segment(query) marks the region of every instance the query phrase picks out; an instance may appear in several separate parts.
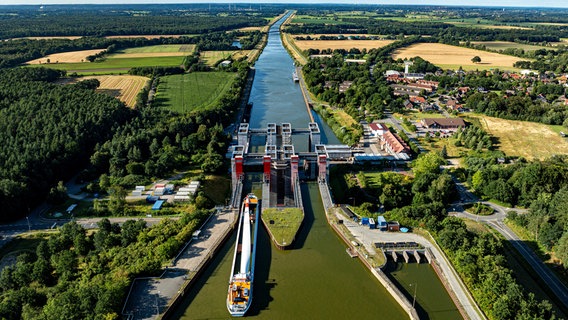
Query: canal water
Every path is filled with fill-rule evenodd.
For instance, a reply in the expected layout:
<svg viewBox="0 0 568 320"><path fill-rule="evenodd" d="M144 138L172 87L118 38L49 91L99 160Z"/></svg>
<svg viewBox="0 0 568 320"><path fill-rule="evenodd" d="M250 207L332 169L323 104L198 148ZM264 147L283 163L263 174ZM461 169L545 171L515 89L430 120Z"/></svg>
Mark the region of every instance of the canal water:
<svg viewBox="0 0 568 320"><path fill-rule="evenodd" d="M253 301L247 316L262 319L404 319L408 316L390 295L358 259L350 258L345 251L346 246L337 236L327 223L317 184L307 183L301 186L305 209L305 220L291 250L282 251L275 248L262 226L259 232ZM291 80L294 69L292 60L282 45L278 30L285 17L271 27L267 45L256 64L256 73L250 99L253 104L251 119L251 128L262 128L271 122L279 123L288 122L294 127L306 128L309 120L299 85ZM187 294L173 318L186 319L230 319L226 306L226 297L235 240L235 234L225 244ZM395 266L391 275L400 280L402 287L418 278L428 277L429 266L422 264L409 272L410 276ZM260 195L260 175L247 173L244 193L252 191ZM340 143L328 126L316 117L322 132L322 142L330 144ZM418 288L417 305L425 301L422 297L432 295L428 285L421 280L417 280L424 289ZM427 318L432 306L426 304L422 313ZM434 317L430 319L456 319L460 317ZM298 141L293 137L295 146Z"/></svg>
<svg viewBox="0 0 568 320"><path fill-rule="evenodd" d="M403 319L408 317L385 289L357 259L350 258L345 251L345 246L330 228L326 222L324 210L316 182L302 185L302 195L306 201L304 224L291 250L281 251L273 246L264 228L259 228L258 246L252 307L247 314L247 318L270 319ZM230 319L225 302L235 240L234 236L226 244L188 294L179 309L181 319Z"/></svg>

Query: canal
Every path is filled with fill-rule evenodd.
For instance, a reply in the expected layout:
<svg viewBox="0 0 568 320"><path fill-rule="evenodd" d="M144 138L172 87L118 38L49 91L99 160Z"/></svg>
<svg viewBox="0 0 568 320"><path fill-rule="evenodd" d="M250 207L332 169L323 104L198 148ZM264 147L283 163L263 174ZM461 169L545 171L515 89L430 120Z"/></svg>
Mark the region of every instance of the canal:
<svg viewBox="0 0 568 320"><path fill-rule="evenodd" d="M346 254L344 245L327 223L318 188L315 183L305 183L301 190L305 208L305 221L291 250L282 251L274 248L265 230L261 226L258 242L253 304L246 316L261 319L404 319L408 317L398 304L358 259L352 259ZM294 127L306 128L309 120L299 85L292 81L293 61L283 47L279 35L279 28L285 17L271 27L267 45L256 64L256 73L250 99L254 103L250 122L252 128L265 127L268 122L289 122ZM226 306L226 297L235 240L234 234L225 244L184 298L173 318L183 319L230 319ZM394 267L391 273L400 283L401 288L415 281L414 277L421 278L432 270L429 265L416 265L417 271L401 272L403 267ZM261 174L247 173L244 192L254 191L260 195ZM333 144L340 143L329 128L317 117L322 133L322 142ZM428 285L421 280L416 280L423 289L418 288L418 304L425 300L422 296L432 295ZM428 317L428 312L422 312L426 319L455 319L460 317ZM423 309L430 310L428 303ZM257 140L259 147L263 143Z"/></svg>

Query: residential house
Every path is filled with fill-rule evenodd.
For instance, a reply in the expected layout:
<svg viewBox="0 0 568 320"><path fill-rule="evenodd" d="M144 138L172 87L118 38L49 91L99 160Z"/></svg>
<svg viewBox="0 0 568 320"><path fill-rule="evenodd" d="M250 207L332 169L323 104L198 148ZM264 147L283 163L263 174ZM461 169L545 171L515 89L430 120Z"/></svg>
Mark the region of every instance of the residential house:
<svg viewBox="0 0 568 320"><path fill-rule="evenodd" d="M371 135L378 137L382 136L384 133L389 131L388 127L383 123L372 123L368 125L371 131Z"/></svg>
<svg viewBox="0 0 568 320"><path fill-rule="evenodd" d="M403 154L407 157L410 152L410 149L406 143L397 135L389 131L387 131L381 136L381 140L380 144L381 150L385 150L394 155Z"/></svg>
<svg viewBox="0 0 568 320"><path fill-rule="evenodd" d="M421 120L421 124L426 128L433 129L454 129L463 128L467 126L462 118L426 118Z"/></svg>

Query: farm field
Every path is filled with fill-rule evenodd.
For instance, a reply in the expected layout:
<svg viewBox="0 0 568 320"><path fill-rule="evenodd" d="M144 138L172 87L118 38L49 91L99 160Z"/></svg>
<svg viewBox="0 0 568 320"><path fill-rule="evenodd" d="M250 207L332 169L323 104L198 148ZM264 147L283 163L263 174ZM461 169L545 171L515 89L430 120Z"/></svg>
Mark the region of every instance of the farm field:
<svg viewBox="0 0 568 320"><path fill-rule="evenodd" d="M195 45L158 45L154 46L148 46L144 47L128 48L117 52L108 56L109 59L118 59L135 58L158 57L186 56L192 54L195 49Z"/></svg>
<svg viewBox="0 0 568 320"><path fill-rule="evenodd" d="M157 89L157 93L155 99L158 105L178 112L189 112L195 109L205 109L214 104L221 95L230 88L236 75L235 73L219 72L195 72L186 74L168 76L160 78L160 82Z"/></svg>
<svg viewBox="0 0 568 320"><path fill-rule="evenodd" d="M161 45L147 46L141 47L129 48L119 51L120 54L149 53L176 53L181 52L186 54L192 53L195 49L195 45L187 44L173 44L171 45Z"/></svg>
<svg viewBox="0 0 568 320"><path fill-rule="evenodd" d="M396 51L393 55L393 59L400 59L410 58L418 56L442 68L455 68L455 66L469 67L473 69L488 69L495 68L511 70L516 70L513 66L514 63L523 59L511 56L495 53L449 45L436 43L419 43ZM481 57L481 63L474 64L471 60L475 56Z"/></svg>
<svg viewBox="0 0 568 320"><path fill-rule="evenodd" d="M293 40L298 48L303 51L309 49L333 49L331 50L339 49L343 49L348 50L354 48L363 49L367 49L378 48L383 47L395 41L393 40Z"/></svg>
<svg viewBox="0 0 568 320"><path fill-rule="evenodd" d="M145 86L149 79L141 76L121 75L107 75L103 76L89 76L76 79L79 81L90 79L99 79L100 85L97 91L103 93L113 96L124 102L128 107L134 107L136 102L136 98L141 89Z"/></svg>
<svg viewBox="0 0 568 320"><path fill-rule="evenodd" d="M50 63L80 63L86 61L86 57L92 55L98 54L106 49L96 49L92 50L87 50L67 52L52 54L48 55L44 57L26 62L26 64L46 64L48 59L50 60Z"/></svg>
<svg viewBox="0 0 568 320"><path fill-rule="evenodd" d="M533 122L517 121L484 116L475 116L479 119L482 126L487 132L498 139L498 144L495 145L498 149L511 156L521 156L527 159L542 159L547 158L555 154L568 154L568 140L562 137L548 125Z"/></svg>
<svg viewBox="0 0 568 320"><path fill-rule="evenodd" d="M166 57L153 57L131 58L109 58L104 61L99 62L69 63L50 64L49 67L56 69L65 70L69 73L75 72L81 75L104 74L115 74L126 73L131 68L135 67L158 66L179 66L183 61L183 56L168 56Z"/></svg>
<svg viewBox="0 0 568 320"><path fill-rule="evenodd" d="M527 51L534 51L540 49L549 49L549 47L540 46L534 45L522 44L513 42L501 41L473 41L472 44L479 45L484 45L487 49L492 50L503 50L511 48L520 49Z"/></svg>

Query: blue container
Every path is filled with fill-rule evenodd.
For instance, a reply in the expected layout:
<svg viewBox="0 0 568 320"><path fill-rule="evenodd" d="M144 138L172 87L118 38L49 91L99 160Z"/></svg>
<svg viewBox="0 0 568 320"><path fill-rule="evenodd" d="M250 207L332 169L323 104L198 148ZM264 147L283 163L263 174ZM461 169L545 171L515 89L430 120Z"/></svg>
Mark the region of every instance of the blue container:
<svg viewBox="0 0 568 320"><path fill-rule="evenodd" d="M369 223L369 218L365 217L364 216L361 220L361 224L364 225L368 225Z"/></svg>

